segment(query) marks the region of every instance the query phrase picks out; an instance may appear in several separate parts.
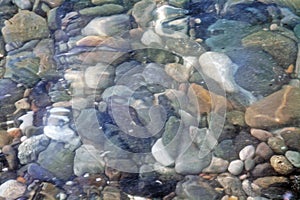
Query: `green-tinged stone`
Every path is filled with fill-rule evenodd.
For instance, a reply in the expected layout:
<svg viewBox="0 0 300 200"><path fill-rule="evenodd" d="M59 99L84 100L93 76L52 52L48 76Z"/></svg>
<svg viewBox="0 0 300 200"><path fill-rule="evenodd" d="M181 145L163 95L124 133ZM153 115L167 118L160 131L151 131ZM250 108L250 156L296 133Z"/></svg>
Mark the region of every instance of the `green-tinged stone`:
<svg viewBox="0 0 300 200"><path fill-rule="evenodd" d="M144 0L140 1L134 5L132 12L133 17L134 17L136 22L142 27L146 27L149 22L153 19L153 17L152 13L156 6L155 2L151 0Z"/></svg>
<svg viewBox="0 0 300 200"><path fill-rule="evenodd" d="M95 5L110 4L110 3L114 4L118 4L121 2L118 0L91 0L91 2Z"/></svg>
<svg viewBox="0 0 300 200"><path fill-rule="evenodd" d="M123 6L114 4L104 4L106 5L92 7L88 8L85 8L79 11L80 14L86 16L95 16L93 15L102 16L107 16L111 15L118 14L122 13L124 10Z"/></svg>
<svg viewBox="0 0 300 200"><path fill-rule="evenodd" d="M186 8L189 2L190 1L184 0L169 0L169 5L181 8Z"/></svg>
<svg viewBox="0 0 300 200"><path fill-rule="evenodd" d="M180 124L180 120L173 116L171 116L168 121L167 121L165 126L165 130L162 136L162 142L165 146L167 145L173 140L177 133L179 129Z"/></svg>

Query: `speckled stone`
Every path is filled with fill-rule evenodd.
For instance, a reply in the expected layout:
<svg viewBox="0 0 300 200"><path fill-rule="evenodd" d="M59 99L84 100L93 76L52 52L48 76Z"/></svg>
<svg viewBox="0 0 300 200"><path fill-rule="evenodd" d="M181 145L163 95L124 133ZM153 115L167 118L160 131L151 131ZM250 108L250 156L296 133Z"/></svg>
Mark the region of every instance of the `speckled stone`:
<svg viewBox="0 0 300 200"><path fill-rule="evenodd" d="M285 153L285 157L290 161L292 165L298 168L300 168L300 153L296 151L288 151Z"/></svg>
<svg viewBox="0 0 300 200"><path fill-rule="evenodd" d="M294 169L293 165L287 160L285 156L279 155L275 155L271 157L270 162L275 171L281 174L286 174L284 175L291 173Z"/></svg>

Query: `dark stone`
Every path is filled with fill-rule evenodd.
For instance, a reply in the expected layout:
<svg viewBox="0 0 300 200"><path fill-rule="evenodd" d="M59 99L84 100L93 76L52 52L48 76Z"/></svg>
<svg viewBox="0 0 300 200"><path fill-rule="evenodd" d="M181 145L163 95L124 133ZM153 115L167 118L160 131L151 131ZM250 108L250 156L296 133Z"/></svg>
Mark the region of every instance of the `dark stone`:
<svg viewBox="0 0 300 200"><path fill-rule="evenodd" d="M28 165L27 170L27 175L26 173L25 178L28 184L29 183L30 183L34 181L34 180L38 180L43 181L55 183L55 181L57 181L55 177L52 173L35 163L32 163Z"/></svg>
<svg viewBox="0 0 300 200"><path fill-rule="evenodd" d="M48 95L48 89L47 91L48 82L44 81L40 81L34 86L30 94L30 100L34 100L35 105L42 108L47 106L51 104L51 101L49 96Z"/></svg>
<svg viewBox="0 0 300 200"><path fill-rule="evenodd" d="M23 87L18 87L16 82L15 82L10 79L3 78L5 79L0 79L0 107L1 107L8 104L14 104L15 102L23 97L24 89ZM0 116L2 114L1 112Z"/></svg>
<svg viewBox="0 0 300 200"><path fill-rule="evenodd" d="M230 161L238 159L238 155L234 148L234 142L231 140L223 140L217 145L214 152L215 156L226 160Z"/></svg>
<svg viewBox="0 0 300 200"><path fill-rule="evenodd" d="M290 150L295 150L300 152L300 129L297 129L293 130L290 131L288 130L282 132L281 135L282 136L284 140L286 145L288 146Z"/></svg>
<svg viewBox="0 0 300 200"><path fill-rule="evenodd" d="M249 131L244 130L242 131L235 137L234 142L234 147L236 151L236 152L240 152L245 146L250 145L257 146L260 142L260 141L251 135Z"/></svg>
<svg viewBox="0 0 300 200"><path fill-rule="evenodd" d="M0 175L0 184L2 184L7 181L13 179L14 181L17 177L17 173L13 171L8 171L6 172L1 172Z"/></svg>
<svg viewBox="0 0 300 200"><path fill-rule="evenodd" d="M258 177L273 176L278 174L274 171L274 170L272 166L271 167L270 163L262 163L264 164L259 164L255 166L255 167L251 172L252 176L254 177Z"/></svg>

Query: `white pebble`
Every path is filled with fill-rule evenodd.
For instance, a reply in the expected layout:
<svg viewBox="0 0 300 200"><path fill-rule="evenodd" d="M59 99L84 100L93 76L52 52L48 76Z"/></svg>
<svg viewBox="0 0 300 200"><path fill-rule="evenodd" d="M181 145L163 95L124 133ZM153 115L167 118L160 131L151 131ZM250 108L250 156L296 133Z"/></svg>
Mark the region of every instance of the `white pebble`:
<svg viewBox="0 0 300 200"><path fill-rule="evenodd" d="M255 147L253 145L249 145L245 147L239 152L239 156L242 161L243 161L247 159L252 159L255 154Z"/></svg>

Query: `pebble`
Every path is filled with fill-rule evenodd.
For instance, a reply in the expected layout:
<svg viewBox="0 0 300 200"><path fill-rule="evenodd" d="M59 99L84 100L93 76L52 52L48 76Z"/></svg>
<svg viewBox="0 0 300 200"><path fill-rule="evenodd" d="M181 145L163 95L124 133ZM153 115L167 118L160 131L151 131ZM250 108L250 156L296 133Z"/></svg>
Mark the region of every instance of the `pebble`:
<svg viewBox="0 0 300 200"><path fill-rule="evenodd" d="M288 183L288 179L286 177L278 176L265 176L267 177L263 177L261 178L255 179L253 183L254 183L259 186L263 188L268 188L272 185L278 183L276 184L281 183Z"/></svg>
<svg viewBox="0 0 300 200"><path fill-rule="evenodd" d="M19 182L15 180L9 180L4 183L0 185L0 196L8 200L12 200L17 199L22 196L26 189L26 185Z"/></svg>
<svg viewBox="0 0 300 200"><path fill-rule="evenodd" d="M246 194L251 197L256 197L260 195L261 195L261 188L257 185L253 183L252 183L248 180L244 180L242 183L242 187Z"/></svg>
<svg viewBox="0 0 300 200"><path fill-rule="evenodd" d="M174 165L175 161L175 159L171 157L166 149L167 147L164 146L162 139L158 139L154 145L152 147L151 151L154 158L160 163L164 166L170 166Z"/></svg>
<svg viewBox="0 0 300 200"><path fill-rule="evenodd" d="M229 195L233 195L238 197L241 199L246 199L246 195L242 188L242 184L240 180L236 177L232 175L229 173L223 173L217 176L217 180L221 185L224 189L225 194Z"/></svg>
<svg viewBox="0 0 300 200"><path fill-rule="evenodd" d="M213 156L211 161L210 165L202 170L203 173L211 173L213 174L222 173L226 171L229 165L229 162L228 161L221 158L220 158Z"/></svg>
<svg viewBox="0 0 300 200"><path fill-rule="evenodd" d="M287 158L281 155L275 155L271 157L270 161L271 165L274 169L277 172L281 174L283 174L285 175L290 173L295 170L294 169L293 165L286 159Z"/></svg>
<svg viewBox="0 0 300 200"><path fill-rule="evenodd" d="M28 0L13 0L13 3L19 7L20 9L25 10L30 10L32 7L32 3Z"/></svg>
<svg viewBox="0 0 300 200"><path fill-rule="evenodd" d="M248 145L242 149L239 153L239 156L242 161L246 161L244 160L249 159L253 158L254 154L255 156L255 147L252 145Z"/></svg>
<svg viewBox="0 0 300 200"><path fill-rule="evenodd" d="M247 171L248 171L252 170L255 166L255 161L252 159L246 159L244 162L246 172Z"/></svg>
<svg viewBox="0 0 300 200"><path fill-rule="evenodd" d="M132 15L140 27L148 27L148 23L153 19L153 17L152 13L156 6L155 1L151 0L144 0L137 2L133 7L132 11Z"/></svg>
<svg viewBox="0 0 300 200"><path fill-rule="evenodd" d="M274 135L270 132L260 129L251 128L250 132L252 136L253 136L262 141L266 142L268 139L269 138L273 136Z"/></svg>
<svg viewBox="0 0 300 200"><path fill-rule="evenodd" d="M274 137L270 137L267 142L269 146L275 153L280 154L284 154L288 149L286 145L284 140L280 137L276 136Z"/></svg>
<svg viewBox="0 0 300 200"><path fill-rule="evenodd" d="M284 140L285 143L287 147L291 150L295 150L299 152L300 152L300 129L292 127L292 128L283 129L279 134L281 135Z"/></svg>
<svg viewBox="0 0 300 200"><path fill-rule="evenodd" d="M8 164L9 168L9 169L13 170L17 169L19 161L18 160L17 154L17 150L12 147L11 145L7 145L2 148L2 152L5 156L5 158Z"/></svg>
<svg viewBox="0 0 300 200"><path fill-rule="evenodd" d="M285 154L285 156L291 164L295 167L300 168L300 153L296 151L287 151Z"/></svg>
<svg viewBox="0 0 300 200"><path fill-rule="evenodd" d="M265 160L269 160L273 154L273 152L271 148L264 142L261 142L256 148L255 154L260 157L264 159Z"/></svg>
<svg viewBox="0 0 300 200"><path fill-rule="evenodd" d="M98 63L96 66L88 67L85 71L85 76L84 74L85 81L88 87L94 89L98 88L101 89L107 88L113 84L114 69L111 65L107 65L102 63Z"/></svg>
<svg viewBox="0 0 300 200"><path fill-rule="evenodd" d="M156 34L153 30L150 29L145 32L144 33L141 38L141 42L145 45L150 47L153 46L151 47L156 47L156 48L160 46L162 47L163 46L163 42L160 36Z"/></svg>
<svg viewBox="0 0 300 200"><path fill-rule="evenodd" d="M79 13L80 14L84 16L107 16L117 14L123 13L124 9L121 5L111 4L105 4L101 6L97 6L89 8L85 8L80 10Z"/></svg>
<svg viewBox="0 0 300 200"><path fill-rule="evenodd" d="M228 167L228 171L232 174L234 175L238 175L241 174L242 170L243 172L244 165L243 161L239 160L234 160L232 161L231 161Z"/></svg>

